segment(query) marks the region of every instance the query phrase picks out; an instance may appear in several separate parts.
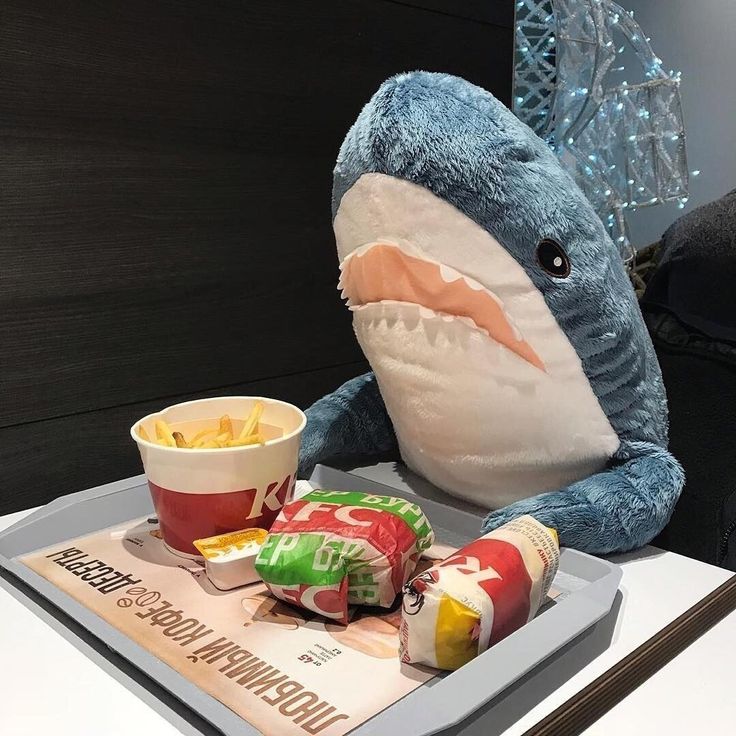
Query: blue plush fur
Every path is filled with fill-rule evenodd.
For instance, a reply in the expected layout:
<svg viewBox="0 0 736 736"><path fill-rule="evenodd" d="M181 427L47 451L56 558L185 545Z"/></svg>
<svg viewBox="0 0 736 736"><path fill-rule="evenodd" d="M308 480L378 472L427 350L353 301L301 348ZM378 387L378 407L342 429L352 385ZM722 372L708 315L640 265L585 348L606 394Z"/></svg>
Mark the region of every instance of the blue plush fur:
<svg viewBox="0 0 736 736"><path fill-rule="evenodd" d="M454 76L418 72L397 76L384 83L359 116L343 143L334 173L333 217L345 192L366 172L382 173L426 187L485 229L522 265L576 351L592 389L621 443L607 470L563 488L518 502L489 514L482 528L487 531L523 513L533 513L539 520L558 529L563 545L600 553L636 548L650 541L666 524L685 480L678 462L667 452L667 406L660 370L633 291L618 253L588 201L545 144L489 93ZM347 455L368 456L396 448L396 439L373 374L352 380L311 407L301 457L301 473L307 473L315 463ZM561 242L574 266L568 279L551 279L535 262L535 247L543 237Z"/></svg>

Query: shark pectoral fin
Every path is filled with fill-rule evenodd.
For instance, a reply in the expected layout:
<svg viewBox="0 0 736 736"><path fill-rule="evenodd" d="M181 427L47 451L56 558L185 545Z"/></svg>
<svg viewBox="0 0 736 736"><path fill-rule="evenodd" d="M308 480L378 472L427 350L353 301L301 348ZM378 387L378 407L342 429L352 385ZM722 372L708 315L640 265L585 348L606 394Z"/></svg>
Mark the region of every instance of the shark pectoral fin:
<svg viewBox="0 0 736 736"><path fill-rule="evenodd" d="M487 532L521 515L530 514L544 524L557 529L561 545L594 554L603 554L626 551L638 548L650 542L667 524L684 484L684 474L680 465L667 450L651 443L635 442L622 448L610 468L564 488L526 499L489 514L483 524L483 533Z"/></svg>
<svg viewBox="0 0 736 736"><path fill-rule="evenodd" d="M299 478L308 478L318 463L354 456L369 457L395 450L397 445L394 429L385 407L375 376L372 372L349 380L334 392L320 399L306 411L307 423L302 436L298 473Z"/></svg>

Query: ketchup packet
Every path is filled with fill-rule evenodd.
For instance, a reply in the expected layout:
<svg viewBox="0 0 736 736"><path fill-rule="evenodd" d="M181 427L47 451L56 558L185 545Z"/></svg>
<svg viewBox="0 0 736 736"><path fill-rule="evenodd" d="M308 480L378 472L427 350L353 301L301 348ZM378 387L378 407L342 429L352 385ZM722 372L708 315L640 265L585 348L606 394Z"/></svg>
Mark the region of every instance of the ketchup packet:
<svg viewBox="0 0 736 736"><path fill-rule="evenodd" d="M556 532L527 515L517 518L469 544L446 559L417 576L404 587L400 633L400 655L403 662L420 663L447 670L457 669L532 619L546 597L559 566L559 546Z"/></svg>
<svg viewBox="0 0 736 736"><path fill-rule="evenodd" d="M255 562L256 570L273 595L284 601L307 609L344 624L348 624L348 606L359 604L389 608L414 570L419 557L434 542L434 533L419 506L403 499L357 492L317 490L284 506L272 526Z"/></svg>

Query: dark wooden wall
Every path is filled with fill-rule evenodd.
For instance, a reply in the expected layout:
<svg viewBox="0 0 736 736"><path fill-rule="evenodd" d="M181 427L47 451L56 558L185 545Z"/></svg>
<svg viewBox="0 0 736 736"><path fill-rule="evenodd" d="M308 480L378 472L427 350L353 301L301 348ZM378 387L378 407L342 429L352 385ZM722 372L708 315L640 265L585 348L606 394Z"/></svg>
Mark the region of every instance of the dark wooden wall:
<svg viewBox="0 0 736 736"><path fill-rule="evenodd" d="M305 405L366 368L335 288L337 270L329 208L332 167L342 136L383 78L413 68L450 71L487 87L507 102L510 95L513 8L510 0L313 0L113 0L103 1L3 0L0 15L0 514L42 503L59 495L140 472L139 458L126 430L137 417L178 400L221 393L263 393Z"/></svg>

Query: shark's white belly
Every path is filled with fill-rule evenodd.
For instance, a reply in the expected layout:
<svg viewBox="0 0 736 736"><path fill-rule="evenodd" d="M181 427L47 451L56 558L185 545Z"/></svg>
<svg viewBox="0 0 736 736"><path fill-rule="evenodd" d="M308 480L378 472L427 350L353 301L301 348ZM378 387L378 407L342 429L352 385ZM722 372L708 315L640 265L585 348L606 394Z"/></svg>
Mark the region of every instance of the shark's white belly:
<svg viewBox="0 0 736 736"><path fill-rule="evenodd" d="M414 304L384 303L366 306L354 312L354 326L361 345L376 374L384 401L396 431L402 456L408 466L448 492L488 508L497 508L543 491L557 489L599 470L620 444L585 379L573 375L566 380L555 379L516 356L464 322L451 318L420 316L420 308Z"/></svg>
<svg viewBox="0 0 736 736"><path fill-rule="evenodd" d="M446 202L421 186L380 174L364 174L343 197L334 224L346 296L351 299L356 335L375 373L406 464L441 488L489 508L498 508L525 497L560 488L601 469L620 444L593 391L576 352L522 266L489 233ZM446 309L459 307L453 294L465 295L473 306L476 321ZM433 312L430 302L444 307Z"/></svg>

